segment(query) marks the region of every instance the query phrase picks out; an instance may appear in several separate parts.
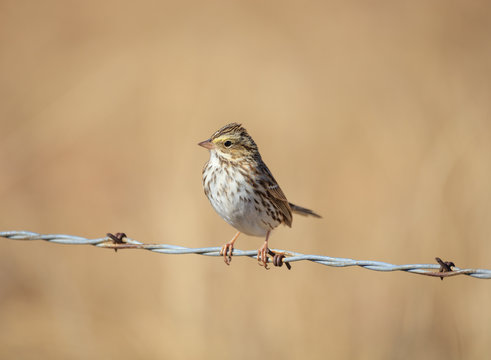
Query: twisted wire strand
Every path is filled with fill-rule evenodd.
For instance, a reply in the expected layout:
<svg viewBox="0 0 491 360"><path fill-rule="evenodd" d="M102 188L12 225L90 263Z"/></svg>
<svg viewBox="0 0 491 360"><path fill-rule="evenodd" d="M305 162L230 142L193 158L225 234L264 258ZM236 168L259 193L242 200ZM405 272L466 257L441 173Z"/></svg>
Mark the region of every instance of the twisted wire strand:
<svg viewBox="0 0 491 360"><path fill-rule="evenodd" d="M443 278L458 275L465 275L480 279L491 279L491 270L485 269L458 268L448 261L446 264L451 264L451 267L437 264L414 264L396 265L384 262L377 261L357 260L346 258L338 258L326 256L314 255L307 255L295 252L275 249L273 251L284 254L283 263L291 263L301 261L309 261L326 266L337 267L345 267L356 266L370 270L387 272L388 271L402 271L416 274ZM163 254L196 254L208 256L220 256L221 247L189 248L175 245L161 244L145 244L124 236L123 243L115 243L114 239L108 236L94 239L89 239L78 236L59 234L42 234L26 231L2 231L0 236L12 240L41 240L59 244L80 245L91 245L104 248L115 249L142 249ZM233 256L245 256L253 258L257 258L257 250L251 250L245 251L243 250L233 249Z"/></svg>

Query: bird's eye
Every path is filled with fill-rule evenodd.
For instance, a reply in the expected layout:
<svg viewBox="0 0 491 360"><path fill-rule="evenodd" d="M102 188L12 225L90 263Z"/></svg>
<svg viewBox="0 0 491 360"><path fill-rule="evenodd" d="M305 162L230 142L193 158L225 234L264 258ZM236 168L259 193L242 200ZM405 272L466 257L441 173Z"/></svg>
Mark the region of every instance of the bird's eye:
<svg viewBox="0 0 491 360"><path fill-rule="evenodd" d="M224 142L224 146L228 148L232 145L232 142L228 140Z"/></svg>

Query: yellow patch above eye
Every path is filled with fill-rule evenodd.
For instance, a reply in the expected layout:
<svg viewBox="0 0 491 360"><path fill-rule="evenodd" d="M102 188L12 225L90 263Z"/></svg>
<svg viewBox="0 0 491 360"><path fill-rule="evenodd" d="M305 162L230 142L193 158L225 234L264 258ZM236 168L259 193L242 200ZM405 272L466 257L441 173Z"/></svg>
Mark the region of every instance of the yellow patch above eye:
<svg viewBox="0 0 491 360"><path fill-rule="evenodd" d="M233 143L233 138L232 138L229 136L221 136L213 140L214 143L220 143L224 144L227 141L232 141Z"/></svg>

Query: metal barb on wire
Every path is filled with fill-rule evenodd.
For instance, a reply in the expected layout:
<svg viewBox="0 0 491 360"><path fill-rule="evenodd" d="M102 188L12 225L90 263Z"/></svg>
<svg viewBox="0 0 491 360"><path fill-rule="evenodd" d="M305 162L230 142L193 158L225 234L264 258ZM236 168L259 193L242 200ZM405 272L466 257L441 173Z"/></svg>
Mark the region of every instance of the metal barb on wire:
<svg viewBox="0 0 491 360"><path fill-rule="evenodd" d="M491 279L491 270L483 269L457 268L451 260L445 262L436 257L438 264L418 264L396 265L384 262L374 261L357 260L316 255L307 255L295 252L273 249L274 252L282 254L280 263L290 264L299 261L308 261L332 267L345 267L356 266L375 271L403 271L416 274L442 278L460 275L465 275L481 279ZM0 237L15 240L42 240L59 244L82 245L90 245L117 250L122 249L141 249L164 254L196 254L210 256L220 256L221 247L189 248L175 245L161 244L145 244L129 238L124 233L110 234L106 237L91 239L76 236L60 234L50 234L46 235L25 231L5 231L0 233ZM245 256L253 258L257 257L257 250L246 251L234 249L233 256Z"/></svg>

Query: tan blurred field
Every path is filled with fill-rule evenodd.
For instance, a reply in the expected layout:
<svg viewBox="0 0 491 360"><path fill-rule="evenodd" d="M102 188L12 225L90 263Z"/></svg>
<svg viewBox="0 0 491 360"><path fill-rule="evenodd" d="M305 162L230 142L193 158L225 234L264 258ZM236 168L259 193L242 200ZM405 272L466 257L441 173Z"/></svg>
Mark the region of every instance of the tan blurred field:
<svg viewBox="0 0 491 360"><path fill-rule="evenodd" d="M220 246L235 233L212 209L201 188L201 170L209 155L196 144L230 121L242 122L260 146L261 154L291 201L318 211L324 219L295 218L292 229L281 227L272 235L271 246L306 253L401 263L432 263L437 255L462 267L491 268L491 4L486 1L327 1L323 2L197 1L176 2L55 1L0 1L0 130L0 229L71 234L94 238L121 231L140 241L197 247ZM290 272L284 268L265 271L252 260L236 257L229 268L219 258L159 255L141 251L118 251L0 239L0 359L302 359L484 359L491 353L491 282L464 277L441 280L402 273L379 273L356 268L337 269L304 262L295 264ZM242 236L237 243L239 249L258 249L263 239Z"/></svg>

